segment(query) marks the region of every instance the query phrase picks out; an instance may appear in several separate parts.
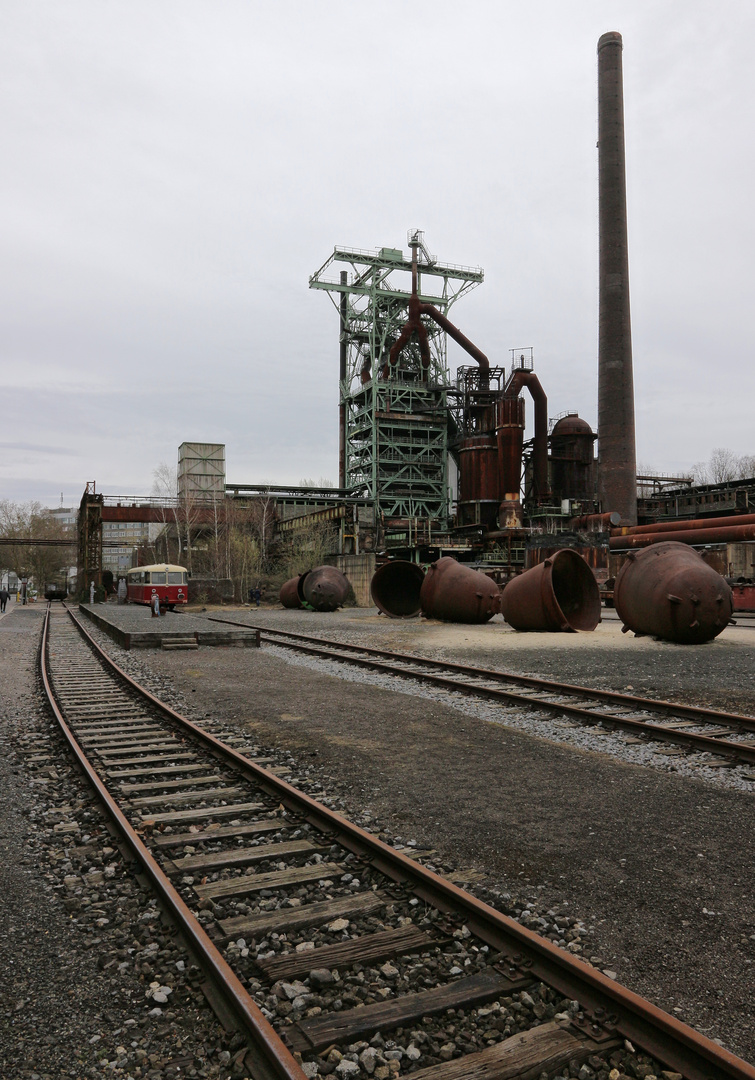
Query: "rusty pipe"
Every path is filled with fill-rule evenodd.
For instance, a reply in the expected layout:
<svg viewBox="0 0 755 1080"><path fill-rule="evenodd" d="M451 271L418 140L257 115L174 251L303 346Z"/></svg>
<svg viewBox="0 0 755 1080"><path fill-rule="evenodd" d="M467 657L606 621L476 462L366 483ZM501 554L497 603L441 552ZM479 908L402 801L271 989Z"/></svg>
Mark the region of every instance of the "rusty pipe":
<svg viewBox="0 0 755 1080"><path fill-rule="evenodd" d="M434 305L427 303L420 303L420 312L430 317L458 344L476 361L480 369L480 389L485 390L489 388L489 371L490 365L487 356L476 346L438 309Z"/></svg>
<svg viewBox="0 0 755 1080"><path fill-rule="evenodd" d="M425 376L429 371L431 360L428 335L420 317L421 307L418 292L418 284L419 278L417 256L417 245L412 243L411 284L411 293L408 303L408 318L401 331L399 337L390 349L388 362L383 366L381 374L383 378L387 378L391 367L395 365L401 352L412 336L416 333L419 343L421 362Z"/></svg>
<svg viewBox="0 0 755 1080"><path fill-rule="evenodd" d="M638 526L616 528L611 530L611 535L615 537L624 536L646 535L651 533L670 532L730 527L755 524L755 514L740 514L728 516L705 519L693 519L656 523Z"/></svg>
<svg viewBox="0 0 755 1080"><path fill-rule="evenodd" d="M421 608L420 593L425 574L418 564L403 560L392 560L379 568L373 576L370 587L372 599L380 611L392 618L409 618L419 615Z"/></svg>
<svg viewBox="0 0 755 1080"><path fill-rule="evenodd" d="M279 599L284 608L294 609L302 607L301 599L298 593L298 587L300 575L297 576L285 582L280 590Z"/></svg>
<svg viewBox="0 0 755 1080"><path fill-rule="evenodd" d="M502 594L501 609L505 621L515 629L521 631L593 631L600 621L600 599L598 586L595 577L587 563L577 552L570 549L562 549L541 563L508 582Z"/></svg>
<svg viewBox="0 0 755 1080"><path fill-rule="evenodd" d="M717 528L701 528L695 529L612 536L609 542L609 550L620 550L630 548L639 548L665 542L674 541L687 545L720 544L755 540L755 523Z"/></svg>
<svg viewBox="0 0 755 1080"><path fill-rule="evenodd" d="M347 375L348 343L348 294L344 289L340 296L339 314L340 318L339 353L339 488L345 488L347 483L347 441L346 437L347 425L346 405L343 398L344 392L343 388ZM348 283L348 271L340 271L340 282L343 287Z"/></svg>
<svg viewBox="0 0 755 1080"><path fill-rule="evenodd" d="M543 498L549 494L548 475L548 424L547 397L538 378L534 372L518 369L513 371L505 390L505 398L517 398L525 386L533 399L535 407L534 462L534 498Z"/></svg>
<svg viewBox="0 0 755 1080"><path fill-rule="evenodd" d="M383 368L384 376L391 367L395 365L402 350L415 333L418 337L422 366L426 374L429 369L431 362L428 334L421 320L419 311L420 303L417 295L412 295L409 300L409 318L402 328L399 337L394 343L389 352L389 363Z"/></svg>
<svg viewBox="0 0 755 1080"><path fill-rule="evenodd" d="M638 635L647 634L682 644L699 644L714 639L727 625L733 613L732 590L722 577L705 562L700 554L683 543L672 541L654 544L639 552L632 551L617 576L614 591L614 604L625 631L631 630Z"/></svg>
<svg viewBox="0 0 755 1080"><path fill-rule="evenodd" d="M302 576L299 581L298 586L299 597L314 610L322 612L334 611L344 603L348 595L350 585L345 575L335 567L325 565L317 567Z"/></svg>
<svg viewBox="0 0 755 1080"><path fill-rule="evenodd" d="M620 518L620 514L615 511L598 514L589 514L576 517L570 520L567 524L567 528L576 530L597 531L606 531L613 526L618 525ZM612 529L612 535L616 531Z"/></svg>
<svg viewBox="0 0 755 1080"><path fill-rule="evenodd" d="M498 455L498 465L504 499L519 500L520 493L522 453L525 422L524 401L517 396L498 400L496 407L496 432Z"/></svg>
<svg viewBox="0 0 755 1080"><path fill-rule="evenodd" d="M467 623L485 623L500 610L500 590L492 580L482 573L460 563L450 557L443 557L429 566L420 591L421 610L425 616L450 622Z"/></svg>

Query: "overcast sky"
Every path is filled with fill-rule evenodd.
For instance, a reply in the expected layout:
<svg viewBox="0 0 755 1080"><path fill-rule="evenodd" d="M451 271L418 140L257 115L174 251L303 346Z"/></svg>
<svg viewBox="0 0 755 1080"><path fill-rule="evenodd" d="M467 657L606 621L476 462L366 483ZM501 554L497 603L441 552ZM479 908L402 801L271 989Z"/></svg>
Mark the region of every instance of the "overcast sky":
<svg viewBox="0 0 755 1080"><path fill-rule="evenodd" d="M623 34L630 255L638 461L666 473L683 473L718 446L755 454L753 135L755 122L752 64L755 6L750 0L571 0L384 1L270 0L0 0L0 352L3 386L0 425L0 498L77 503L87 479L106 493L148 493L158 464L174 464L182 440L224 442L229 482L297 483L304 478L337 480L338 319L325 293L308 290L308 279L336 246L406 248L407 229L424 228L428 248L442 261L483 266L486 281L451 310L452 318L494 363L508 366L511 347L531 346L552 416L573 409L597 425L597 39L609 29Z"/></svg>

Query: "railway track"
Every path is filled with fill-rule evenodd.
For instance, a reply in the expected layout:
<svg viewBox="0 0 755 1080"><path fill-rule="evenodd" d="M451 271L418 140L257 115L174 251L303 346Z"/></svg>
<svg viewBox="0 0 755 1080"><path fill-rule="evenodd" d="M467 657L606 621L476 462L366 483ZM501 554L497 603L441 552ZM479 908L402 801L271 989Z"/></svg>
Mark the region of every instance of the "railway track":
<svg viewBox="0 0 755 1080"><path fill-rule="evenodd" d="M636 1076L665 1067L692 1080L755 1080L754 1068L582 962L321 805L278 776L170 709L124 674L65 608L47 612L40 655L43 682L60 727L120 834L207 975L209 1001L243 1033L250 1047L245 1063L256 1080L326 1076L391 1080L409 1071L416 1080L495 1080L574 1074L587 1061L591 1077L606 1077L614 1066L626 1073L627 1040L653 1060L640 1059Z"/></svg>
<svg viewBox="0 0 755 1080"><path fill-rule="evenodd" d="M645 740L657 740L698 752L712 754L738 764L755 764L755 717L574 685L374 648L252 625L261 634L261 640L313 656L430 684L448 690L493 700L501 705L536 710L569 717L587 725L600 725L608 729L618 729ZM250 628L250 624L209 617L211 621Z"/></svg>

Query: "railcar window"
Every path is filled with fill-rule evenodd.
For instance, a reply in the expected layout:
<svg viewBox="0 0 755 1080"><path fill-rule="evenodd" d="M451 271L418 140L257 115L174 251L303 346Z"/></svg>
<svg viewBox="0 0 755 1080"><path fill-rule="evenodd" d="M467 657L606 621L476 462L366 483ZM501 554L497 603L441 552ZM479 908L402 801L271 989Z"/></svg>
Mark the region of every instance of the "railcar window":
<svg viewBox="0 0 755 1080"><path fill-rule="evenodd" d="M188 584L188 574L189 573L185 572L182 575L182 582L184 585Z"/></svg>
<svg viewBox="0 0 755 1080"><path fill-rule="evenodd" d="M168 572L168 584L174 585L183 583L183 579L184 575L179 572Z"/></svg>
<svg viewBox="0 0 755 1080"><path fill-rule="evenodd" d="M151 572L151 584L166 584L166 572Z"/></svg>
<svg viewBox="0 0 755 1080"><path fill-rule="evenodd" d="M150 582L150 573L148 572L144 572L143 577L143 583L149 584Z"/></svg>

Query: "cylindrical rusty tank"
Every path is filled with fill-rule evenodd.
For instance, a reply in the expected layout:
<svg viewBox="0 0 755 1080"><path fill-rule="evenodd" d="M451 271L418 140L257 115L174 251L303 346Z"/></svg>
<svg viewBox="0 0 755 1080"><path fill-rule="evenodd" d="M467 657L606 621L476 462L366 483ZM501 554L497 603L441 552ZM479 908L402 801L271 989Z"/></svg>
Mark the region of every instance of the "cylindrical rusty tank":
<svg viewBox="0 0 755 1080"><path fill-rule="evenodd" d="M520 494L523 443L525 424L525 407L523 399L517 396L501 399L497 402L496 413L496 437L502 498L509 500L518 499Z"/></svg>
<svg viewBox="0 0 755 1080"><path fill-rule="evenodd" d="M563 549L507 583L502 594L501 608L505 621L514 628L521 631L593 631L600 621L600 596L595 576L585 560L575 550Z"/></svg>
<svg viewBox="0 0 755 1080"><path fill-rule="evenodd" d="M409 618L419 615L421 609L420 593L425 574L418 564L403 560L393 560L380 567L373 576L371 583L371 597L380 611L392 618Z"/></svg>
<svg viewBox="0 0 755 1080"><path fill-rule="evenodd" d="M630 552L617 577L614 589L614 605L626 629L682 644L698 644L711 640L725 628L732 616L733 604L731 589L723 578L704 561L700 555L686 544L671 541L655 544L637 552Z"/></svg>
<svg viewBox="0 0 755 1080"><path fill-rule="evenodd" d="M284 608L293 608L291 609L301 608L302 604L298 592L299 574L297 576L285 582L280 590L279 599Z"/></svg>
<svg viewBox="0 0 755 1080"><path fill-rule="evenodd" d="M494 431L465 438L459 448L459 472L458 507L459 525L480 524L490 527L495 524L501 497L497 442Z"/></svg>
<svg viewBox="0 0 755 1080"><path fill-rule="evenodd" d="M321 566L313 569L300 578L298 588L299 597L314 610L322 612L334 611L344 603L347 597L350 586L348 580L343 573L333 566Z"/></svg>
<svg viewBox="0 0 755 1080"><path fill-rule="evenodd" d="M485 575L448 557L444 557L430 565L424 579L420 593L421 608L426 617L452 622L467 623L484 623L500 611L500 591L497 585Z"/></svg>
<svg viewBox="0 0 755 1080"><path fill-rule="evenodd" d="M594 501L594 476L593 445L596 437L588 423L575 414L570 414L558 420L554 426L550 436L551 485L554 493L561 499L576 500L585 503Z"/></svg>

